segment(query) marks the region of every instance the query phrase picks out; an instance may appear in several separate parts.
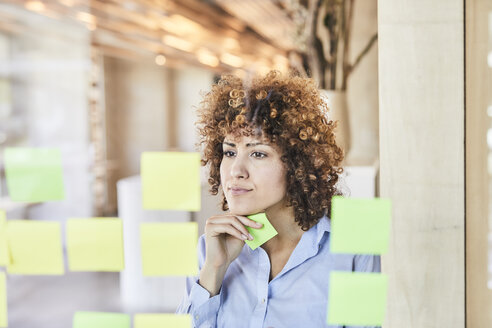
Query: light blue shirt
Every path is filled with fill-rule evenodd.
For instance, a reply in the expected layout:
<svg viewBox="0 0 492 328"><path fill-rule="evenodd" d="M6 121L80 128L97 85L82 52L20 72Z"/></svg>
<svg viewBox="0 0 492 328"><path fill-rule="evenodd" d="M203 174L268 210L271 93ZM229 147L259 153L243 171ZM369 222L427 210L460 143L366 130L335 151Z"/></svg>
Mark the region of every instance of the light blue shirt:
<svg viewBox="0 0 492 328"><path fill-rule="evenodd" d="M333 328L342 326L328 326L326 323L330 270L345 271L380 272L380 256L366 255L336 254L329 252L330 224L328 218L324 217L317 224L304 233L285 266L273 280L269 281L270 271L269 257L263 248L259 247L253 251L245 244L238 258L231 263L225 275L219 295L211 297L208 291L199 285L197 277L188 277L186 284L185 296L177 310L177 313L188 313L192 315L193 327L200 328L251 328L328 327ZM205 260L205 239L203 234L198 241L199 266L200 270Z"/></svg>

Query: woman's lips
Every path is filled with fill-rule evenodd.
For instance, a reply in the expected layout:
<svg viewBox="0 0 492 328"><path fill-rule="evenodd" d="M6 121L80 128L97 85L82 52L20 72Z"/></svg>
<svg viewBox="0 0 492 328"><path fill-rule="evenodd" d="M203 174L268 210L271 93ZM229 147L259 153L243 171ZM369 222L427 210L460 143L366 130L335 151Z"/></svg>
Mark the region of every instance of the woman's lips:
<svg viewBox="0 0 492 328"><path fill-rule="evenodd" d="M242 195L247 193L252 190L248 189L238 188L230 188L230 191L231 195L235 196L240 195Z"/></svg>

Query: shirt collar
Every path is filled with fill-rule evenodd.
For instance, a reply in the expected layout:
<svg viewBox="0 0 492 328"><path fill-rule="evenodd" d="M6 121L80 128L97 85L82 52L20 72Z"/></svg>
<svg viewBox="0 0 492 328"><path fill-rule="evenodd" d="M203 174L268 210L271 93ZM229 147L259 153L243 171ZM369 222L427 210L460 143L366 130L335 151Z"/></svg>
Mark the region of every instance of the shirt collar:
<svg viewBox="0 0 492 328"><path fill-rule="evenodd" d="M313 228L315 228L317 236L316 241L316 245L319 245L325 233L326 232L330 232L331 230L331 223L329 218L325 215L319 221Z"/></svg>

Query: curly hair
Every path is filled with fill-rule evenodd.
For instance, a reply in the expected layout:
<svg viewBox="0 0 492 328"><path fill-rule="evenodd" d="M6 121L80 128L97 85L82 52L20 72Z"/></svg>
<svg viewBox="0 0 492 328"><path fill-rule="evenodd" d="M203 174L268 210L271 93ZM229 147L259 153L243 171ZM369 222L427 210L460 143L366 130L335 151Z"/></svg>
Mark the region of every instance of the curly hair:
<svg viewBox="0 0 492 328"><path fill-rule="evenodd" d="M223 156L222 144L227 134L263 137L280 147L281 159L286 168L287 190L287 204L294 207L295 220L304 231L316 224L323 215L330 215L331 202L332 196L341 194L335 187L342 169L339 165L343 158L343 150L336 144L334 132L337 122L329 121L326 114L328 110L326 103L322 98L313 79L300 77L294 73L283 75L277 71L270 71L265 77L256 76L247 84L234 75L224 75L204 97L198 108L198 119L196 123L200 137L198 145L202 148L202 166L209 165L209 181L211 194L217 195L220 184L220 167ZM222 210L227 211L229 206L223 193Z"/></svg>

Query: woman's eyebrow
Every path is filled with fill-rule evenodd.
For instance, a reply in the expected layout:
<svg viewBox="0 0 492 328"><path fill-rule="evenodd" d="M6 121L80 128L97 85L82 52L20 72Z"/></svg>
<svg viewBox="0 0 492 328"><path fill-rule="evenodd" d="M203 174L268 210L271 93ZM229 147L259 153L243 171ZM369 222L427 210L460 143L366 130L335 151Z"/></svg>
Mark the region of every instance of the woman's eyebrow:
<svg viewBox="0 0 492 328"><path fill-rule="evenodd" d="M248 143L247 142L246 147L249 147L259 145L271 146L269 144L265 143L258 142L256 143ZM233 143L229 143L231 142L224 141L223 144L225 144L229 146L233 147L237 146Z"/></svg>

